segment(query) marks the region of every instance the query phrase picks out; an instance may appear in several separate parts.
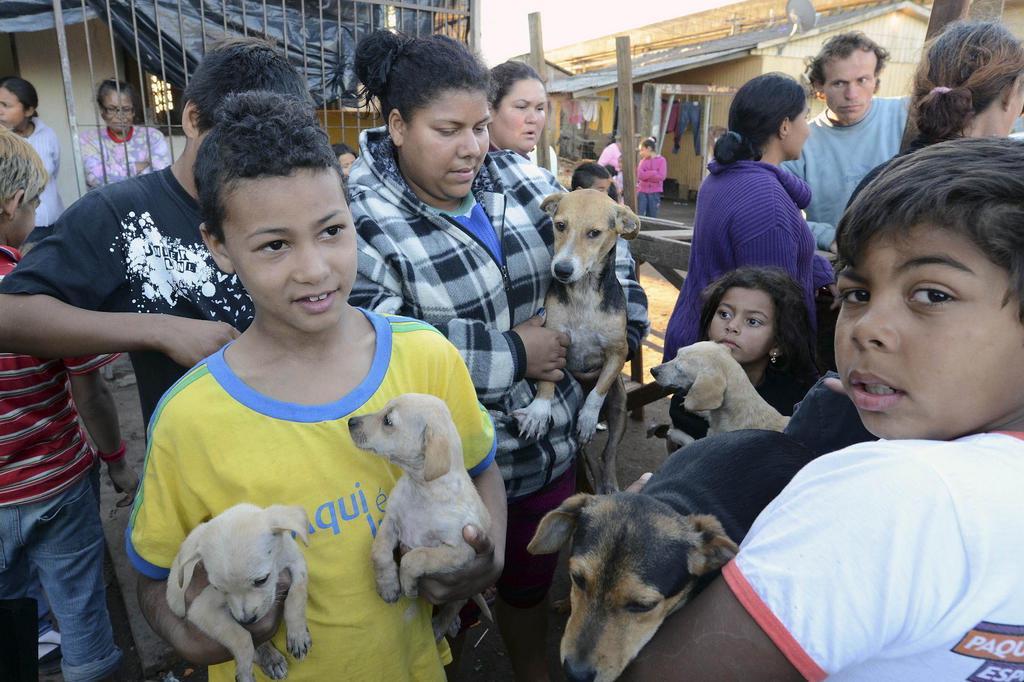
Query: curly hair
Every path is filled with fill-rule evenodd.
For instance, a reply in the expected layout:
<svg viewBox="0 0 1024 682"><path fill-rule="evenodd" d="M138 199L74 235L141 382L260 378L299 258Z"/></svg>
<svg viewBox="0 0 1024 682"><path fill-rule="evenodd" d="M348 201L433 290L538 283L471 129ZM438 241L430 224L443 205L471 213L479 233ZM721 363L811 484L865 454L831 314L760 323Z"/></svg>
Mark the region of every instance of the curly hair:
<svg viewBox="0 0 1024 682"><path fill-rule="evenodd" d="M825 82L825 67L830 61L846 59L857 50L874 53L877 59L874 73L876 77L881 73L889 56L889 52L861 32L857 31L839 34L828 40L816 56L808 60L805 74L811 85L815 88L821 88Z"/></svg>
<svg viewBox="0 0 1024 682"><path fill-rule="evenodd" d="M915 75L910 111L919 133L931 143L960 137L973 118L999 99L1008 95L1014 86L1019 87L1024 67L1024 45L999 22L957 22L949 25L927 48L926 55Z"/></svg>
<svg viewBox="0 0 1024 682"><path fill-rule="evenodd" d="M200 211L207 230L217 239L224 241L223 224L226 213L225 198L238 187L239 181L269 177L287 177L299 169L334 170L341 184L342 171L325 132L318 124L308 99L298 99L264 91L252 91L227 95L220 109L217 123L200 146L194 168Z"/></svg>
<svg viewBox="0 0 1024 682"><path fill-rule="evenodd" d="M376 99L379 113L386 119L395 108L405 121L409 121L415 111L428 105L446 90L478 91L490 95L490 73L477 56L461 43L444 35L436 34L420 38L408 36L386 30L378 30L361 40L356 49L355 71L363 87L362 94L368 98Z"/></svg>
<svg viewBox="0 0 1024 682"><path fill-rule="evenodd" d="M709 284L702 293L703 304L700 316L701 341L709 340L708 331L723 297L730 288L743 288L763 291L772 301L775 312L774 326L775 342L779 349L778 369L806 383L810 383L817 379L815 360L815 339L802 289L785 271L778 268L768 267L743 266L727 273Z"/></svg>
<svg viewBox="0 0 1024 682"><path fill-rule="evenodd" d="M1024 322L1024 213L1024 143L1011 140L988 138L959 138L935 144L897 159L856 197L844 214L837 228L837 243L840 268L856 267L869 244L879 238L892 236L903 237L919 226L933 226L962 236L974 244L992 263L1008 272L1010 283L1005 301L1017 300L1020 319Z"/></svg>

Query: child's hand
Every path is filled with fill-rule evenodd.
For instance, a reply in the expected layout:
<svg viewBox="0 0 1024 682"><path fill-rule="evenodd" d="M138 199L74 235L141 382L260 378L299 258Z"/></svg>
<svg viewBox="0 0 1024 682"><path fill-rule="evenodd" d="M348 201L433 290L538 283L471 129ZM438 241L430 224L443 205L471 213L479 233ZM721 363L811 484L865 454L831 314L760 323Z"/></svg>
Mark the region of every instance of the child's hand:
<svg viewBox="0 0 1024 682"><path fill-rule="evenodd" d="M465 567L458 571L421 577L419 581L419 594L433 604L443 604L449 602L466 600L474 595L482 592L495 583L503 570L503 547L500 557L496 551L493 542L483 531L470 524L463 528L463 538L476 550L476 557Z"/></svg>
<svg viewBox="0 0 1024 682"><path fill-rule="evenodd" d="M137 474L131 466L129 466L125 458L107 464L107 473L117 492L126 494L116 504L117 507L125 507L132 504L139 485L139 479Z"/></svg>

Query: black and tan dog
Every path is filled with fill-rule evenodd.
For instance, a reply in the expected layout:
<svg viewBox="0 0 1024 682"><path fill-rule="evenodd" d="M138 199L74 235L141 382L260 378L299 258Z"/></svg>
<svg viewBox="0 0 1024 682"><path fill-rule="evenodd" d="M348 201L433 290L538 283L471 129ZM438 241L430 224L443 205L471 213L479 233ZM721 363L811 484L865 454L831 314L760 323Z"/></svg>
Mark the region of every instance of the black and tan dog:
<svg viewBox="0 0 1024 682"><path fill-rule="evenodd" d="M588 395L577 419L577 433L581 443L589 442L595 431L603 406L608 424L608 439L601 457L601 472L595 476L594 484L601 493L618 490L615 467L616 450L625 428L626 396L621 374L628 352L626 329L626 299L615 272L616 238L632 239L639 233L640 221L630 209L615 202L601 191L582 189L567 193L552 194L543 200L541 208L552 216L554 235L554 251L551 268L553 278L545 300L545 326L566 333L570 339L566 365L567 371L577 374L601 370L595 385ZM528 406L515 412L521 434L529 438L546 434L549 424L555 384L541 381L534 399Z"/></svg>
<svg viewBox="0 0 1024 682"><path fill-rule="evenodd" d="M605 496L575 495L544 517L528 548L534 554L555 553L570 539L571 614L561 642L560 655L567 679L605 682L616 679L658 629L666 617L702 589L737 552L737 547L757 516L814 454L782 433L758 430L745 430L710 436L694 443L669 458L640 493L623 492Z"/></svg>

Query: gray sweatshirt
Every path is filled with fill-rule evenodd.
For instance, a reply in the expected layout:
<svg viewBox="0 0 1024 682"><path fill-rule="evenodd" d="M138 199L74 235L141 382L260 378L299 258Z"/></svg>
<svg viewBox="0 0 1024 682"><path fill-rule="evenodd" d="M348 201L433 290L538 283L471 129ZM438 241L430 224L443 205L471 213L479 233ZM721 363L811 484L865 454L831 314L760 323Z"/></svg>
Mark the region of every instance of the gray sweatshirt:
<svg viewBox="0 0 1024 682"><path fill-rule="evenodd" d="M812 197L806 212L807 221L820 249L828 249L835 237L835 230L851 194L864 176L877 165L890 159L898 153L907 118L908 98L874 98L867 114L862 120L852 126L838 126L829 119L827 109L810 121L811 132L798 160L783 162L782 167L803 179L811 187Z"/></svg>

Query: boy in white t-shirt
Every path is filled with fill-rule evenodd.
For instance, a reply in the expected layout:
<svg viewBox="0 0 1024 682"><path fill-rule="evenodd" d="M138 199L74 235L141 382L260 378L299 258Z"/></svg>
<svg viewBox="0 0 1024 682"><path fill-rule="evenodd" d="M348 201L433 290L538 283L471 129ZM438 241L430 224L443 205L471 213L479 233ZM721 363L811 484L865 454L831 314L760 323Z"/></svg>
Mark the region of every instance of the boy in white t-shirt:
<svg viewBox="0 0 1024 682"><path fill-rule="evenodd" d="M836 330L836 356L843 388L854 402L866 428L882 439L828 454L809 464L759 517L721 578L667 622L627 672L628 679L747 680L1024 680L1024 544L1021 540L1024 499L1024 206L1024 143L966 138L936 145L899 160L854 202L840 224L838 243L841 266L838 283L843 304Z"/></svg>

